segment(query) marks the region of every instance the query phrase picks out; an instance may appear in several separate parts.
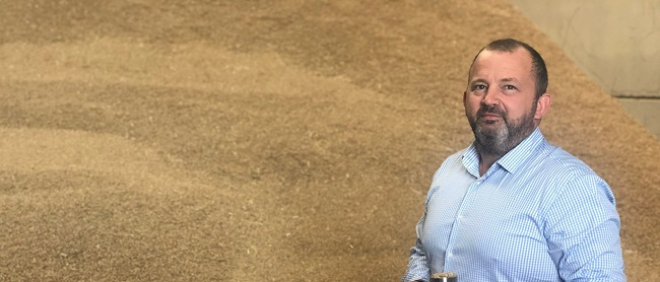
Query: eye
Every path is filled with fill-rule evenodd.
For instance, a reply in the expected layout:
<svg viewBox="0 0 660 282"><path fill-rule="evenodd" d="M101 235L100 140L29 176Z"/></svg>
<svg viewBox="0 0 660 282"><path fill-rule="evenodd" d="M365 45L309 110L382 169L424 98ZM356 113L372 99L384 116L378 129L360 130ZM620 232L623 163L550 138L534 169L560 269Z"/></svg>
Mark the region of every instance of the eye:
<svg viewBox="0 0 660 282"><path fill-rule="evenodd" d="M486 89L486 85L482 84L475 84L477 85L473 85L472 89L475 90L482 90Z"/></svg>
<svg viewBox="0 0 660 282"><path fill-rule="evenodd" d="M504 89L505 88L507 90L513 90L517 89L515 86L511 85L505 85Z"/></svg>

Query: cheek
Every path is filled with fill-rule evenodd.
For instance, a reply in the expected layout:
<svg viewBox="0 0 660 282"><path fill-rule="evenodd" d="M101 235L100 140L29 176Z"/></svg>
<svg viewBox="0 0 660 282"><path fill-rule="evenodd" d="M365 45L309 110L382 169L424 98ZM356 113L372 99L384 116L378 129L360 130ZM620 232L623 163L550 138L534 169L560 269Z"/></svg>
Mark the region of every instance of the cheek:
<svg viewBox="0 0 660 282"><path fill-rule="evenodd" d="M510 119L518 119L524 116L529 114L531 110L531 106L527 105L528 101L523 101L519 100L517 101L508 101L508 103L503 103L502 106L503 109Z"/></svg>
<svg viewBox="0 0 660 282"><path fill-rule="evenodd" d="M481 101L480 99L476 99L472 98L474 99L468 99L465 105L466 109L466 112L472 115L476 114L476 113L479 109L481 105Z"/></svg>
<svg viewBox="0 0 660 282"><path fill-rule="evenodd" d="M466 115L471 118L476 116L477 111L479 110L478 106L475 107L474 105L470 104L466 104L465 111Z"/></svg>

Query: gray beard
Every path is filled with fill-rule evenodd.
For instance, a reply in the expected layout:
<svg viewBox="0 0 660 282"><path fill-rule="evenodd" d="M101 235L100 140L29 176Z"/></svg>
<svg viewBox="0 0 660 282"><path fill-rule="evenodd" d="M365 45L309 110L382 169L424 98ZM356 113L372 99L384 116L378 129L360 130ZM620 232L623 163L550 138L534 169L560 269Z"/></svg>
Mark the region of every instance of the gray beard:
<svg viewBox="0 0 660 282"><path fill-rule="evenodd" d="M502 121L504 122L504 126L496 129L485 129L482 125L471 119L469 119L475 138L475 147L480 154L485 154L500 157L507 153L521 142L534 131L535 127L533 116L535 110L533 108L531 112L517 120L508 120L506 115L502 115Z"/></svg>

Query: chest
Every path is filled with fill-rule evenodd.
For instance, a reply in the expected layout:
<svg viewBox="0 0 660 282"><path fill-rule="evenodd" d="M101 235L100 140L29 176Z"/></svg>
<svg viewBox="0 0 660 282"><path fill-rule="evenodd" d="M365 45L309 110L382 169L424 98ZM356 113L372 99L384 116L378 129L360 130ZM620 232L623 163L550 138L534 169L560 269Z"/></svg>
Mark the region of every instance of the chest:
<svg viewBox="0 0 660 282"><path fill-rule="evenodd" d="M516 252L507 256L521 257L528 253L547 253L546 241L543 232L543 220L542 213L544 205L549 200L546 192L547 186L522 179L515 179L505 172L484 178L476 179L470 175L459 175L434 182L434 191L427 204L427 215L421 240L433 240L427 245L436 247L435 253L458 253L484 260L497 261L506 260L507 253Z"/></svg>

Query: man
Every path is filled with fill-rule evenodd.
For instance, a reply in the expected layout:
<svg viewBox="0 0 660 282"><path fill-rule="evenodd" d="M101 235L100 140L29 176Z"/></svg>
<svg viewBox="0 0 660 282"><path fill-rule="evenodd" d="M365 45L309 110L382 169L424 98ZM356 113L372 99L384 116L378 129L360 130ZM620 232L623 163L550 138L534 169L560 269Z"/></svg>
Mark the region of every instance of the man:
<svg viewBox="0 0 660 282"><path fill-rule="evenodd" d="M466 115L476 140L467 148L447 158L435 174L426 200L424 213L417 226L417 244L412 248L408 269L401 281L428 281L432 273L454 272L459 281L625 281L619 235L620 223L613 194L607 184L585 164L565 151L548 143L538 127L551 105L551 98L546 92L548 80L544 60L531 46L513 39L503 39L491 42L477 54L469 70L468 83L463 99Z"/></svg>

